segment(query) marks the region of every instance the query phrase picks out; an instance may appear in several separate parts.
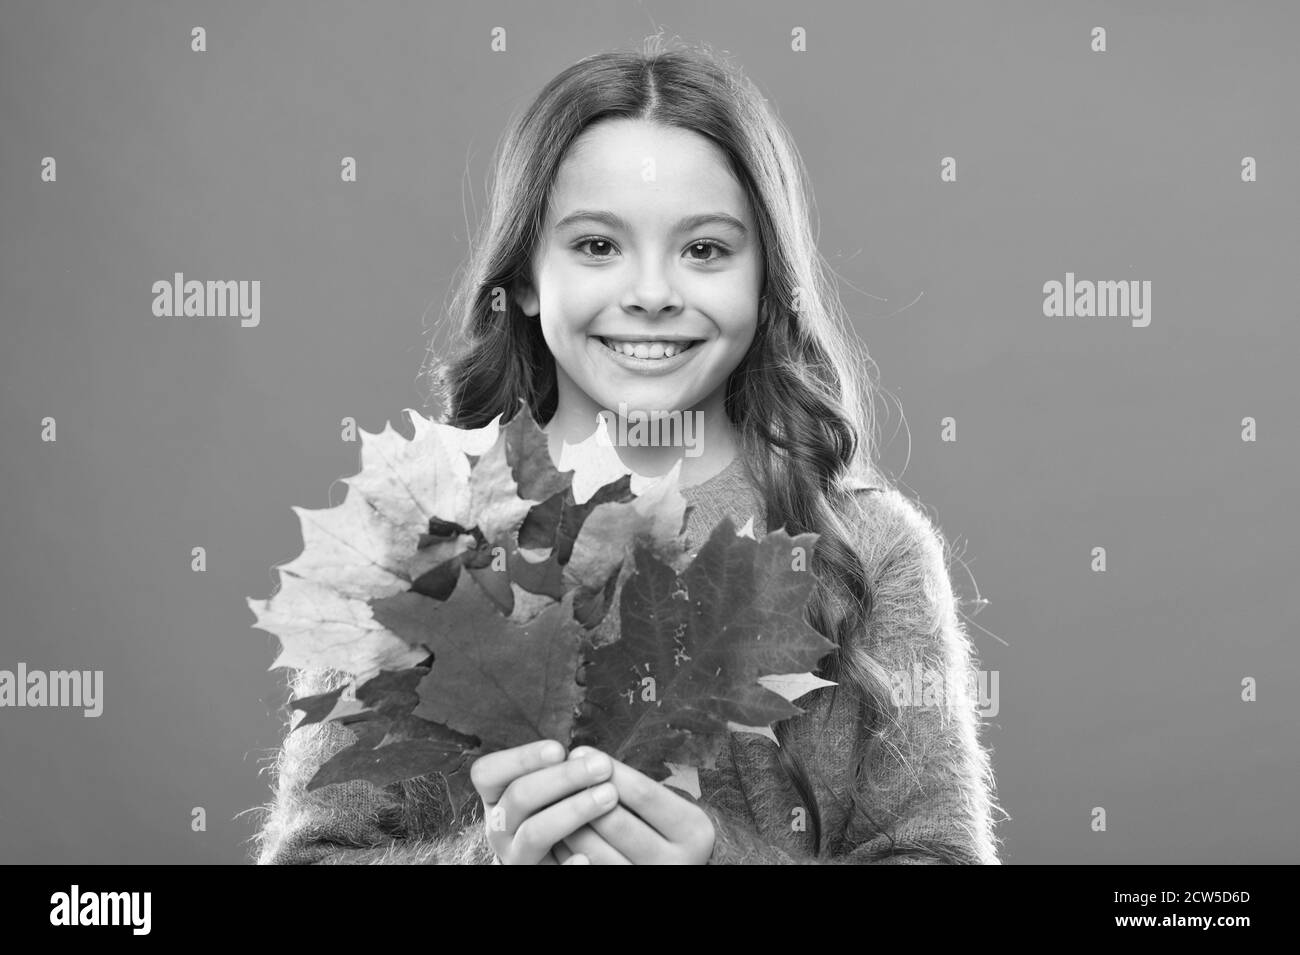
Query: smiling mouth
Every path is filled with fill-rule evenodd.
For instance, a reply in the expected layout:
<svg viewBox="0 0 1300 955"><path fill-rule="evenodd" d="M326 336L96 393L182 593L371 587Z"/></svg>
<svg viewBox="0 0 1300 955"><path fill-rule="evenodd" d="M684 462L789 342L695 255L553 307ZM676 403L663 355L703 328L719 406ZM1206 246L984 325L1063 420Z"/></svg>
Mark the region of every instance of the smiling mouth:
<svg viewBox="0 0 1300 955"><path fill-rule="evenodd" d="M704 340L689 340L665 342L661 341L630 342L618 341L596 336L603 346L612 351L630 357L651 360L671 358L700 344Z"/></svg>

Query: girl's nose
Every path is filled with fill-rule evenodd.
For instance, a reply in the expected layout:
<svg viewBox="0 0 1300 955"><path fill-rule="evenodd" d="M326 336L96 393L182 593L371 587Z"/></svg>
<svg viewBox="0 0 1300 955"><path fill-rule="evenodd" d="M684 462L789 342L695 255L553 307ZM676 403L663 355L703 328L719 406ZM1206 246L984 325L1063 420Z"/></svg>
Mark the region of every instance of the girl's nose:
<svg viewBox="0 0 1300 955"><path fill-rule="evenodd" d="M681 309L683 303L680 295L660 270L644 272L640 275L636 284L627 292L623 305L630 310L643 312L652 316Z"/></svg>

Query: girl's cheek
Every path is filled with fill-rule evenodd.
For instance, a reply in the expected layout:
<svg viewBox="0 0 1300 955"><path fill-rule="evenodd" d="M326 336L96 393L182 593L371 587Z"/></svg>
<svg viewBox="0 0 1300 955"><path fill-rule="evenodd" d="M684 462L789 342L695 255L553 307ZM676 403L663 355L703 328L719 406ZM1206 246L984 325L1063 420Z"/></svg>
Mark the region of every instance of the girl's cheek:
<svg viewBox="0 0 1300 955"><path fill-rule="evenodd" d="M597 279L576 276L556 289L556 305L569 322L578 323L586 321L590 316L616 299L614 290Z"/></svg>

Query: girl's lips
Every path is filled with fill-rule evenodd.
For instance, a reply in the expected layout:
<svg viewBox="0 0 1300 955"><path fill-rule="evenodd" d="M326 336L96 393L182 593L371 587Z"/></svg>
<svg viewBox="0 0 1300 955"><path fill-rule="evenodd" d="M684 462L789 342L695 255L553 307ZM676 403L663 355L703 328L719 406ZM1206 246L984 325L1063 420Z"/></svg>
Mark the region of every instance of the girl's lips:
<svg viewBox="0 0 1300 955"><path fill-rule="evenodd" d="M609 348L599 337L591 336L588 340L600 353L614 363L625 369L643 375L652 376L670 373L689 361L706 343L701 341L670 358L642 359L627 355Z"/></svg>

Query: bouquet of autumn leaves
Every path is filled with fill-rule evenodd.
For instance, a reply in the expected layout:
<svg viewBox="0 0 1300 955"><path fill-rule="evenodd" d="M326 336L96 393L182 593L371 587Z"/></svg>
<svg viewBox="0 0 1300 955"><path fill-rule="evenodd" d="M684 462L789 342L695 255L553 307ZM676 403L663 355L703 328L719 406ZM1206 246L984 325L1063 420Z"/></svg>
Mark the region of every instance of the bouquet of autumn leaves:
<svg viewBox="0 0 1300 955"><path fill-rule="evenodd" d="M683 532L690 509L678 489L679 466L656 480L631 474L598 431L580 445L565 445L560 471L552 461L546 437L523 403L511 421L463 431L407 410L415 433L409 441L389 426L377 435L362 431L361 467L340 506L316 510L294 507L302 526L303 552L278 569L280 588L267 600L248 600L258 627L278 637L283 648L271 667L340 670L352 679L331 692L289 701L302 715L295 726L333 720L351 727L357 740L320 765L306 789L357 779L379 786L431 773L443 774L457 810L473 795L468 765L482 754L543 739L593 746L655 779L699 796L698 768L713 768L719 748L733 730L773 735L770 724L802 712L792 701L827 682L809 672L833 646L802 618L813 583L810 566L815 533L790 537L781 529L755 540L751 521L739 533L729 517L719 523L691 558Z"/></svg>

